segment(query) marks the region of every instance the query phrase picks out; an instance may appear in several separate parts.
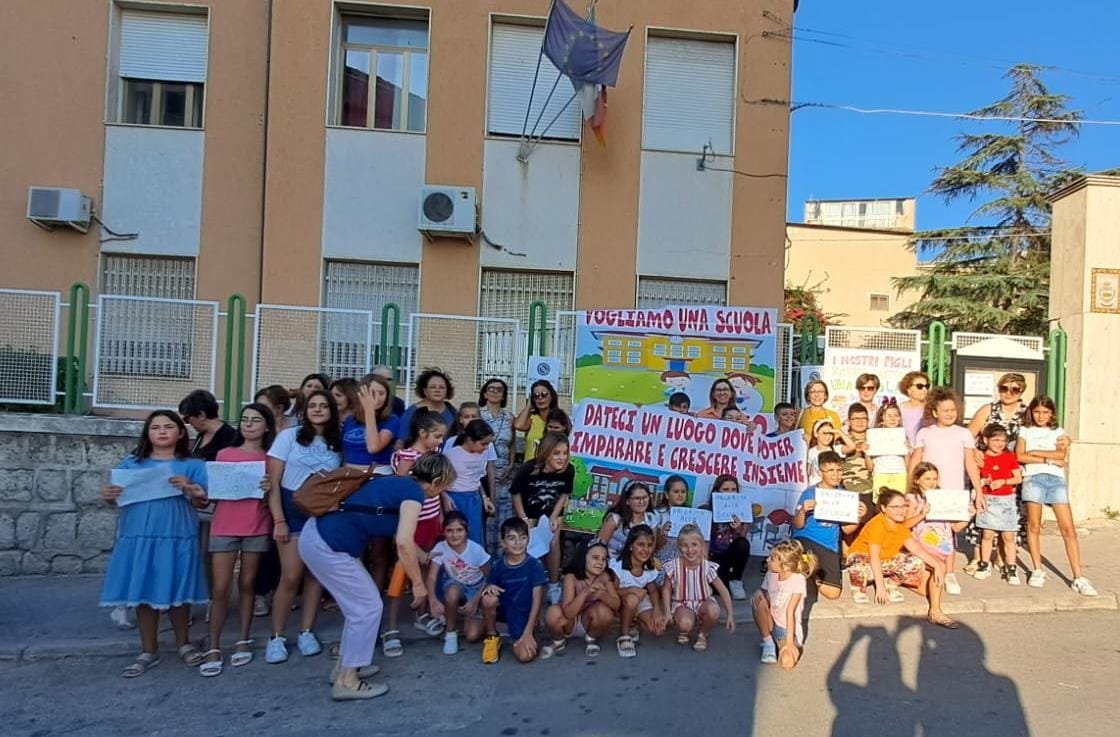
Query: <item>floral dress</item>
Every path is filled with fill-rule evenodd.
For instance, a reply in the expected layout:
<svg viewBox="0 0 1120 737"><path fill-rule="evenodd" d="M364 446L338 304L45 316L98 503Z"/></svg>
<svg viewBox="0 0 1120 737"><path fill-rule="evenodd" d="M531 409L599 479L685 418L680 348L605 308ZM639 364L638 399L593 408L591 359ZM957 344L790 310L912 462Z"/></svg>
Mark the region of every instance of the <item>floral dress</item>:
<svg viewBox="0 0 1120 737"><path fill-rule="evenodd" d="M493 447L497 456L495 467L496 491L496 514L486 520L487 538L492 555L499 555L501 551L499 528L500 522L515 515L509 491L511 480L501 481L510 472L513 459L511 443L514 436L513 425L513 415L504 408L495 413L491 412L488 406L483 406L480 411L481 418L488 423L494 433Z"/></svg>

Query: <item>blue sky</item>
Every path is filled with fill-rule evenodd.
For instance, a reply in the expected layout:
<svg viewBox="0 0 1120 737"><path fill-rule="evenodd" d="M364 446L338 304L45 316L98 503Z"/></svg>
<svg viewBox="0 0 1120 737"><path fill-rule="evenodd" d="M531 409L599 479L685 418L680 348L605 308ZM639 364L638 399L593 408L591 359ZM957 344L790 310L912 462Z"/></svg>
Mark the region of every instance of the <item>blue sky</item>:
<svg viewBox="0 0 1120 737"><path fill-rule="evenodd" d="M847 44L856 48L844 48L797 40L793 49L793 100L871 107L960 112L969 111L1005 96L1008 87L1001 71L1020 61L1059 67L1044 77L1052 92L1068 94L1088 118L1120 120L1120 56L1116 51L1117 30L1120 26L1120 3L1113 0L1082 0L1064 6L1040 0L946 0L924 3L875 0L802 0L794 20L795 26L844 36L832 36L795 31L795 35ZM804 109L792 115L788 218L794 223L802 220L804 200L916 196L919 229L960 225L975 206L960 200L950 204L925 194L936 168L956 162L954 134L998 129L999 123L971 124L961 120ZM1120 166L1120 126L1083 126L1080 138L1061 150L1062 157L1091 171Z"/></svg>

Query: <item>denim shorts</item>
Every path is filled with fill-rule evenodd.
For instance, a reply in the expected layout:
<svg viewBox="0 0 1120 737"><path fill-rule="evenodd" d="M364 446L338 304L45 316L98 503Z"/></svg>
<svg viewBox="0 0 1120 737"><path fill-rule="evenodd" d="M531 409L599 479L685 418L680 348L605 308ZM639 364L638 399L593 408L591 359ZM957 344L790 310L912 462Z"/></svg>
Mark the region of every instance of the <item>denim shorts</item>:
<svg viewBox="0 0 1120 737"><path fill-rule="evenodd" d="M445 601L447 589L452 586L458 586L461 590L460 604L464 604L474 598L478 593L487 584L485 579L480 580L477 584L469 585L456 581L441 571L437 583L437 590L440 601Z"/></svg>
<svg viewBox="0 0 1120 737"><path fill-rule="evenodd" d="M281 497L282 507L290 536L298 536L302 530L308 519L308 516L296 506L293 499L295 491L281 487Z"/></svg>
<svg viewBox="0 0 1120 737"><path fill-rule="evenodd" d="M986 510L977 514L975 526L984 530L1012 532L1019 530L1019 514L1014 493L1006 495L993 495L989 494L984 497L987 506Z"/></svg>
<svg viewBox="0 0 1120 737"><path fill-rule="evenodd" d="M1026 502L1046 505L1065 504L1069 503L1067 483L1065 478L1048 473L1041 473L1024 477L1022 487L1022 500Z"/></svg>
<svg viewBox="0 0 1120 737"><path fill-rule="evenodd" d="M787 638L787 630L782 626L775 624L773 626L772 635L771 635L775 642L780 643Z"/></svg>

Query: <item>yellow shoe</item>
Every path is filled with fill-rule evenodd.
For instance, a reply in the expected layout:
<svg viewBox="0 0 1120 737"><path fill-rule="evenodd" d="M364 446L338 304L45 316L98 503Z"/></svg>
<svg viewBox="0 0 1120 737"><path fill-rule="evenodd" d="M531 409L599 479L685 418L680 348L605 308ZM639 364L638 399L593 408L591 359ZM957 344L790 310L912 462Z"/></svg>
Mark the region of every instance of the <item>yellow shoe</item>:
<svg viewBox="0 0 1120 737"><path fill-rule="evenodd" d="M485 664L492 664L498 662L501 645L501 637L498 635L490 635L484 639L482 651L482 662Z"/></svg>

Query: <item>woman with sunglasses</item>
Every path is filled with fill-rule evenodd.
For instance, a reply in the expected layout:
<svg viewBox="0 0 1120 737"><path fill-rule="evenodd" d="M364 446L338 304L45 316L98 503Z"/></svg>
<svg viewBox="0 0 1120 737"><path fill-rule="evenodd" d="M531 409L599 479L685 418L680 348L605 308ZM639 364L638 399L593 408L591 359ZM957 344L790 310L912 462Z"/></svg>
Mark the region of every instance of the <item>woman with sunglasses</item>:
<svg viewBox="0 0 1120 737"><path fill-rule="evenodd" d="M513 426L514 430L525 433L524 461L528 462L535 459L538 445L546 432L547 421L550 413L554 410L559 408L559 400L557 392L550 382L542 379L534 382L530 388L530 399L514 419Z"/></svg>
<svg viewBox="0 0 1120 737"><path fill-rule="evenodd" d="M985 452L987 448L983 435L984 429L993 424L1003 428L1007 435L1007 447L1013 450L1026 417L1027 405L1022 399L1026 388L1026 379L1021 373L1006 373L1000 377L997 385L998 394L995 400L980 407L969 421L968 429L976 439L975 455L979 465L983 465ZM965 531L965 539L974 549L969 562L963 569L966 573L974 574L979 570L981 533L973 521ZM1025 549L1027 541L1026 515L1017 491L1016 498L1020 522L1016 542L1017 547ZM1001 558L1000 565L1014 565L1014 562L1002 561L1002 551L997 547L997 555Z"/></svg>
<svg viewBox="0 0 1120 737"><path fill-rule="evenodd" d="M898 404L900 409L907 440L912 445L919 429L922 425L925 412L925 404L931 384L928 375L920 371L911 371L904 375L899 383L899 392L906 395L907 399Z"/></svg>
<svg viewBox="0 0 1120 737"><path fill-rule="evenodd" d="M507 409L508 395L508 385L503 379L491 378L484 383L480 391L479 399L480 415L490 426L494 433L494 440L492 446L496 454L495 473L497 514L486 519L487 531L486 539L491 542L492 554L499 554L501 545L499 530L500 522L513 515L513 507L509 492L510 483L514 469L514 415Z"/></svg>

